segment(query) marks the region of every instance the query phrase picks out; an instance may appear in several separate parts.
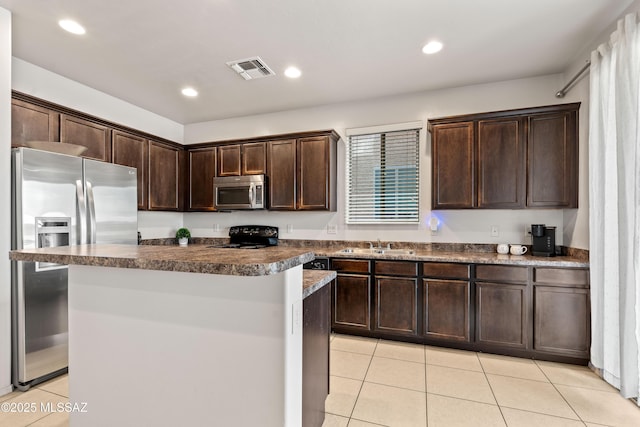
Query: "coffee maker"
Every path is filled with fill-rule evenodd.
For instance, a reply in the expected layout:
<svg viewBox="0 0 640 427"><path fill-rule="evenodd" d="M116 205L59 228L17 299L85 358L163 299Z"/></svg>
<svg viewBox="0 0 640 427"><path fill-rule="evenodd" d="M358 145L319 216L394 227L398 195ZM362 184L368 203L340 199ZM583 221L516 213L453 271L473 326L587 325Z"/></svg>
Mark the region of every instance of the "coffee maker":
<svg viewBox="0 0 640 427"><path fill-rule="evenodd" d="M543 256L548 257L555 256L555 238L556 226L547 226L543 224L531 224L532 244L532 256Z"/></svg>

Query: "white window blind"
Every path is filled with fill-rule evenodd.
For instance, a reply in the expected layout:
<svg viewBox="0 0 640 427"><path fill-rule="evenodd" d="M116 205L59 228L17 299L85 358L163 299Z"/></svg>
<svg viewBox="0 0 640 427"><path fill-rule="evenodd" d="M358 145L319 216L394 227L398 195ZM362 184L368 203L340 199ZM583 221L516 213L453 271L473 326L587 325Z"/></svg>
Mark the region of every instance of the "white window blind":
<svg viewBox="0 0 640 427"><path fill-rule="evenodd" d="M347 192L346 224L397 223L419 223L419 128L350 135L347 150Z"/></svg>

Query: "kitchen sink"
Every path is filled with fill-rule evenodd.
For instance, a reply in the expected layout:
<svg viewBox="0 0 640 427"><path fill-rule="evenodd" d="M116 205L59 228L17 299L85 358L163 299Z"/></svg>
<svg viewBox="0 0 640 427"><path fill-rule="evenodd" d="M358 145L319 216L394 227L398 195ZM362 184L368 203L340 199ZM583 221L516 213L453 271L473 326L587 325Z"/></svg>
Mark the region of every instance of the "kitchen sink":
<svg viewBox="0 0 640 427"><path fill-rule="evenodd" d="M415 250L404 249L378 248L346 248L339 251L339 253L354 254L376 254L399 255L411 255L415 254Z"/></svg>

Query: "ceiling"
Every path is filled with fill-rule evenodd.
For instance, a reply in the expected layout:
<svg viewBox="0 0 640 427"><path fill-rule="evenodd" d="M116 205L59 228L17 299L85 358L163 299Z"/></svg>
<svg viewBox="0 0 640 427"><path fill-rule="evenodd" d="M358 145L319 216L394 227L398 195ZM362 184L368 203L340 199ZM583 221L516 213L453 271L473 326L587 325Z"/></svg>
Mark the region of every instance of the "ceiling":
<svg viewBox="0 0 640 427"><path fill-rule="evenodd" d="M264 113L420 91L564 72L576 55L595 39L634 0L189 0L132 0L124 2L97 0L0 0L0 6L12 12L14 56L183 124ZM261 79L245 81L225 64L231 60L260 56L277 75ZM61 30L56 23L65 17L77 20L88 30L84 36L75 36ZM434 56L421 53L422 46L434 38L444 43L444 49ZM291 64L302 69L302 76L295 80L284 77L283 70ZM185 98L179 91L185 86L192 86L200 92L197 98Z"/></svg>

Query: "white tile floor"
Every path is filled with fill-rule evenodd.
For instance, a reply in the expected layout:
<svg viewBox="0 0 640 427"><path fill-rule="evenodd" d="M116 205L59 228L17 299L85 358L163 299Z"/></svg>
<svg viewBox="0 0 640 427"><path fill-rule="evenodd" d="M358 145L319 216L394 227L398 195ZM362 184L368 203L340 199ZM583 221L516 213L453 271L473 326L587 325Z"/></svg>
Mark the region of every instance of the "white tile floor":
<svg viewBox="0 0 640 427"><path fill-rule="evenodd" d="M406 426L410 427L503 426L513 427L610 426L640 426L640 408L620 396L617 391L584 367L500 356L434 347L339 335L334 335L331 344L331 392L326 403L327 416L323 427ZM40 403L68 402L68 379L66 375L35 387L26 393L16 392L0 397L0 402L10 403L16 408L21 404L36 403L38 411L26 413L0 412L0 427L68 427L68 413L48 413L40 410Z"/></svg>
<svg viewBox="0 0 640 427"><path fill-rule="evenodd" d="M586 367L539 361L342 335L334 335L331 342L331 392L326 403L326 418L323 427L406 426L410 427L505 426L511 427L602 426L640 426L640 409L632 402L621 397L615 389L606 383Z"/></svg>
<svg viewBox="0 0 640 427"><path fill-rule="evenodd" d="M36 386L26 392L15 391L5 396L0 396L1 407L0 414L0 427L65 427L69 425L69 416L65 411L58 412L57 403L68 403L68 376L64 375L53 379L45 383ZM53 407L53 411L46 410Z"/></svg>

